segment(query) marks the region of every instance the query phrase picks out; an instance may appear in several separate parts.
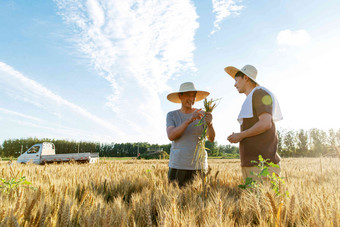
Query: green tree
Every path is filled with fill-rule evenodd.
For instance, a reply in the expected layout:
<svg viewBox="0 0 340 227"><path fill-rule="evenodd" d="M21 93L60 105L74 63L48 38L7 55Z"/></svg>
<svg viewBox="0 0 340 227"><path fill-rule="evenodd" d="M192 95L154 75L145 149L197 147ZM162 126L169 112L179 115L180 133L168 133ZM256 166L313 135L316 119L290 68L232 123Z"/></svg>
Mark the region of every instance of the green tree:
<svg viewBox="0 0 340 227"><path fill-rule="evenodd" d="M295 132L292 130L290 130L286 132L284 137L283 139L283 143L284 147L283 150L282 155L287 157L291 157L296 155L296 139Z"/></svg>
<svg viewBox="0 0 340 227"><path fill-rule="evenodd" d="M308 136L307 132L302 129L297 133L297 156L307 156L309 155L308 140Z"/></svg>
<svg viewBox="0 0 340 227"><path fill-rule="evenodd" d="M333 129L330 129L328 132L328 140L327 145L328 151L327 156L334 156L334 157L338 156L340 159L340 152L339 154L340 148L340 128L337 132Z"/></svg>
<svg viewBox="0 0 340 227"><path fill-rule="evenodd" d="M220 155L219 150L217 144L217 142L213 141L215 142L211 142L207 140L205 143L205 146L207 150L207 152L209 156L218 156Z"/></svg>
<svg viewBox="0 0 340 227"><path fill-rule="evenodd" d="M237 146L229 145L221 145L220 144L219 149L220 154L239 154L239 148Z"/></svg>
<svg viewBox="0 0 340 227"><path fill-rule="evenodd" d="M311 155L315 157L318 157L322 155L327 153L327 144L326 146L327 140L327 134L323 131L319 129L314 128L310 130L311 148Z"/></svg>

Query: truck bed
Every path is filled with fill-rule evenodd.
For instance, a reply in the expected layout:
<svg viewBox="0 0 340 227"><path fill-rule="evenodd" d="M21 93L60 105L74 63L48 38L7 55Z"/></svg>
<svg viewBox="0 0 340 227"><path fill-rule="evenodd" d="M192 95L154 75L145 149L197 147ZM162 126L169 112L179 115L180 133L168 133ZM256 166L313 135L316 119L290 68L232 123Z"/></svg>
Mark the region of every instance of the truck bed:
<svg viewBox="0 0 340 227"><path fill-rule="evenodd" d="M62 162L67 162L73 160L79 162L92 162L98 159L99 159L99 153L67 153L69 154L65 154L47 155L42 155L41 158L41 163Z"/></svg>

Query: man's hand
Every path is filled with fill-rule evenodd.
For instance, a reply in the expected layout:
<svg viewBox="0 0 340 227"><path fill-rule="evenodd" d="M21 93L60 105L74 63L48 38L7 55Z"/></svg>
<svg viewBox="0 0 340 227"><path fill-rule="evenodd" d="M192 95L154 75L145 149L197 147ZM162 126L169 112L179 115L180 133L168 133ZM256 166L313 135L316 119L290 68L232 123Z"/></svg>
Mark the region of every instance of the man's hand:
<svg viewBox="0 0 340 227"><path fill-rule="evenodd" d="M208 139L210 142L214 142L215 136L215 132L213 127L212 120L213 118L211 113L210 112L206 112L205 115L205 120L207 124L208 128L207 126L207 133Z"/></svg>
<svg viewBox="0 0 340 227"><path fill-rule="evenodd" d="M234 133L227 138L231 143L237 143L241 141L245 138L258 135L268 130L272 127L272 118L271 114L267 113L261 113L263 114L259 115L259 121L256 123L250 128L241 132L242 133Z"/></svg>
<svg viewBox="0 0 340 227"><path fill-rule="evenodd" d="M208 126L210 126L212 124L212 120L213 118L211 113L209 112L204 113L206 114L205 119Z"/></svg>
<svg viewBox="0 0 340 227"><path fill-rule="evenodd" d="M196 109L193 113L190 119L187 120L180 125L176 127L172 126L169 126L167 129L167 134L170 141L176 140L176 139L180 138L188 126L194 121L203 117L203 113L199 111L201 111L201 109Z"/></svg>
<svg viewBox="0 0 340 227"><path fill-rule="evenodd" d="M227 138L230 143L237 143L241 141L242 141L243 138L241 133L234 133L232 134Z"/></svg>
<svg viewBox="0 0 340 227"><path fill-rule="evenodd" d="M203 115L200 111L202 110L200 109L196 109L193 113L189 121L189 124L195 121L196 120L200 120L203 116Z"/></svg>

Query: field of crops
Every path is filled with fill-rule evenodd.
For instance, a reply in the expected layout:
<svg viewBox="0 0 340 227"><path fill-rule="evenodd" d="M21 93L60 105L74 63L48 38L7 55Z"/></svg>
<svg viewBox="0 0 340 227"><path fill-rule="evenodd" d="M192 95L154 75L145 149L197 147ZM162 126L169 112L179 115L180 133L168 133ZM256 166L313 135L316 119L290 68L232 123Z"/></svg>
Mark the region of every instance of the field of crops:
<svg viewBox="0 0 340 227"><path fill-rule="evenodd" d="M102 160L96 164L54 164L42 166L30 164L24 165L10 164L1 161L0 168L1 187L0 202L0 226L236 226L340 226L340 220L340 160L333 158L314 159L284 159L281 164L283 172L282 176L287 183L280 188L282 192L289 192L288 196L284 193L278 196L269 185L250 190L241 189L237 186L242 183L239 164L239 160L208 160L212 169L205 182L199 177L189 186L182 188L167 182L167 161L119 160ZM24 185L24 179L20 180L20 176L25 176L31 185Z"/></svg>

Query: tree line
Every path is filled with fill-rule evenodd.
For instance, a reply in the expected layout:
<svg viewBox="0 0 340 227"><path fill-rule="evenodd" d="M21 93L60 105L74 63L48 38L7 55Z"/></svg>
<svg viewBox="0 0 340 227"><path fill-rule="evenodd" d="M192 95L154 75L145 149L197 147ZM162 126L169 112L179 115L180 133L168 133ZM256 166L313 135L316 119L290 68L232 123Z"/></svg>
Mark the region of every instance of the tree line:
<svg viewBox="0 0 340 227"><path fill-rule="evenodd" d="M101 157L135 157L142 154L156 150L163 150L169 154L171 145L170 143L161 145L157 144L150 144L145 142L131 143L106 143L64 140L29 138L24 139L9 139L4 141L2 145L0 145L0 157L17 157L28 149L33 145L37 143L47 142L51 142L55 144L57 154L62 153L69 153L98 152ZM326 132L322 130L314 128L309 130L287 130L283 129L278 131L278 153L283 157L310 157L331 156L335 156L339 155L336 147L340 145L340 129L336 131L332 129ZM220 145L216 142L211 142L207 141L206 144L207 151L209 156L219 156L227 158L239 158L239 150L237 146L231 145Z"/></svg>
<svg viewBox="0 0 340 227"><path fill-rule="evenodd" d="M71 153L98 152L101 157L136 157L145 153L150 152L162 150L169 154L170 152L171 143L162 145L156 144L150 144L146 142L130 143L109 143L89 142L79 141L81 142L66 140L58 140L46 138L42 139L34 138L26 138L24 139L9 139L4 141L2 145L0 145L0 157L12 157L16 158L22 153L23 153L35 144L45 142L50 142L54 143L56 150L56 154L67 153ZM212 143L207 141L206 145L209 155L214 156L219 156L223 154L237 155L234 157L238 157L238 148L234 146L228 145L222 145L218 146L216 142Z"/></svg>
<svg viewBox="0 0 340 227"><path fill-rule="evenodd" d="M279 140L278 147L279 154L284 157L309 157L332 156L334 157L337 156L340 158L339 150L340 140L340 129L336 131L337 130L331 129L327 131L328 132L315 128L308 130L282 130L278 131L278 136Z"/></svg>

